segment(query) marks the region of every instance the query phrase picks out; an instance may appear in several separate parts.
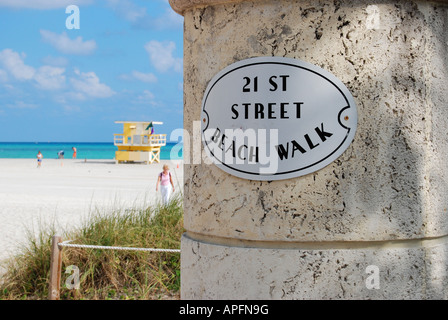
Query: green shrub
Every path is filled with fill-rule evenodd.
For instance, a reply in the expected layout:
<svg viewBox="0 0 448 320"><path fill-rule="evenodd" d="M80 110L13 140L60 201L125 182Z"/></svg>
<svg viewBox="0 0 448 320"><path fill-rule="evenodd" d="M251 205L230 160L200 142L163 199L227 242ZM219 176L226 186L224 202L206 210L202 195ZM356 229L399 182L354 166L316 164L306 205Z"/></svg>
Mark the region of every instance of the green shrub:
<svg viewBox="0 0 448 320"><path fill-rule="evenodd" d="M62 255L61 299L178 299L180 287L180 253L112 250L64 247ZM71 243L91 245L148 248L180 249L180 236L184 233L183 220L182 196L174 195L169 205L165 206L159 204L142 209L134 208L103 213L94 210L80 227L66 232L62 236L63 240L72 240ZM7 262L5 266L6 271L1 278L0 289L0 299L47 299L48 295L51 241L56 229L54 226L46 226L36 235L30 232L26 243L19 254ZM65 274L65 270L72 265L79 268L80 289L70 289L64 284L71 273Z"/></svg>

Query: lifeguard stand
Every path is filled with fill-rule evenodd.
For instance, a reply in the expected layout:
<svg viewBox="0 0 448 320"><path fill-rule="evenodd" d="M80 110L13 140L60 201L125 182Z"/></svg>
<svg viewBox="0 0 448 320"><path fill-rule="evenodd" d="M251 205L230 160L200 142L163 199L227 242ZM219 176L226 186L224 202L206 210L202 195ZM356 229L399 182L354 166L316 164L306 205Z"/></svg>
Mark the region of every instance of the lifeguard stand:
<svg viewBox="0 0 448 320"><path fill-rule="evenodd" d="M161 147L166 145L166 134L154 134L154 125L164 124L161 122L146 122L124 121L116 121L115 123L123 123L123 134L114 134L114 145L118 147L118 149L115 154L115 159L116 163L129 162L144 162L149 165L155 161L159 163L160 161L160 153Z"/></svg>

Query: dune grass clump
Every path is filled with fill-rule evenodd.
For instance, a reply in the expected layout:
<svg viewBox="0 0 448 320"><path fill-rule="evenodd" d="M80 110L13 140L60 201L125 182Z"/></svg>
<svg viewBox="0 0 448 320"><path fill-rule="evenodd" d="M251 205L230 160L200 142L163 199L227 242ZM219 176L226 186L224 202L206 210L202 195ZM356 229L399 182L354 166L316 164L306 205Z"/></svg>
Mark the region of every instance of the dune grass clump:
<svg viewBox="0 0 448 320"><path fill-rule="evenodd" d="M180 253L112 250L66 247L62 252L61 299L178 299L180 287ZM180 239L183 232L183 213L181 196L176 195L166 207L160 204L142 209L134 208L103 213L94 210L82 225L61 235L64 240L72 240L70 243L91 245L142 248L180 249ZM47 299L49 281L51 241L56 229L53 225L39 231L37 236L30 234L21 252L5 264L6 271L0 279L0 299ZM71 265L79 269L79 289L74 289L74 282Z"/></svg>

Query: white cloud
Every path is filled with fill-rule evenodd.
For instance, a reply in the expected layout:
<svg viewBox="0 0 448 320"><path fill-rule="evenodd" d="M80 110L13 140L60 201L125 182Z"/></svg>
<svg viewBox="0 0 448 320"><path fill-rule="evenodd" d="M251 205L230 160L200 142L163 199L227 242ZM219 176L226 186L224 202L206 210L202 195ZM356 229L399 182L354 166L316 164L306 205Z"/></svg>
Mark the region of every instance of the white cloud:
<svg viewBox="0 0 448 320"><path fill-rule="evenodd" d="M150 73L143 73L138 71L134 71L133 70L132 75L134 78L143 82L152 83L157 82L157 78L154 74Z"/></svg>
<svg viewBox="0 0 448 320"><path fill-rule="evenodd" d="M32 83L38 88L44 90L58 90L66 87L66 83L65 68L46 65L40 67L36 69L24 63L25 54L20 55L16 52L10 49L5 49L0 52L0 64L5 69L0 69L0 82L7 83L10 75L15 79L21 81L26 81ZM93 72L81 72L75 68L75 75L69 79L74 90L63 94L69 97L78 100L82 100L88 97L99 98L104 98L109 97L115 94L113 90L105 84L101 83L97 75ZM145 74L134 71L134 76L143 80L150 80L150 74ZM22 109L34 107L23 103L9 106Z"/></svg>
<svg viewBox="0 0 448 320"><path fill-rule="evenodd" d="M63 67L68 65L68 61L66 58L62 57L47 56L42 59L42 62L46 65L48 65L58 67Z"/></svg>
<svg viewBox="0 0 448 320"><path fill-rule="evenodd" d="M61 89L65 84L64 68L60 68L49 66L43 66L37 69L27 65L24 62L25 54L20 55L16 52L10 49L5 49L0 52L0 65L1 63L6 70L0 70L0 81L6 82L8 79L7 72L15 79L21 81L30 81L34 80L40 89L49 90Z"/></svg>
<svg viewBox="0 0 448 320"><path fill-rule="evenodd" d="M46 30L40 30L41 35L44 42L48 43L61 52L67 54L83 55L87 55L92 54L95 50L97 46L94 40L83 41L82 37L79 36L73 40L69 38L66 32L59 34Z"/></svg>
<svg viewBox="0 0 448 320"><path fill-rule="evenodd" d="M7 71L2 70L1 68L0 71L0 82L7 82L8 80L8 76L6 72Z"/></svg>
<svg viewBox="0 0 448 320"><path fill-rule="evenodd" d="M179 29L183 28L183 16L180 15L170 8L167 8L162 16L158 17L154 19L148 19L147 23L153 26L158 29L165 29L170 28L174 29L178 28Z"/></svg>
<svg viewBox="0 0 448 320"><path fill-rule="evenodd" d="M157 70L161 72L165 72L171 69L177 72L182 72L182 59L173 57L173 53L176 48L175 43L171 41L165 42L161 42L154 40L148 42L144 47L148 53L151 62Z"/></svg>
<svg viewBox="0 0 448 320"><path fill-rule="evenodd" d="M0 0L0 7L20 8L29 9L39 9L43 10L60 8L64 8L70 5L85 5L89 4L93 2L92 0Z"/></svg>
<svg viewBox="0 0 448 320"><path fill-rule="evenodd" d="M70 78L70 82L75 90L76 91L81 94L89 97L100 98L106 98L111 96L115 94L113 90L105 84L101 83L97 75L93 72L88 72L84 73L79 71L80 70L75 69L75 73L77 76L77 78Z"/></svg>
<svg viewBox="0 0 448 320"><path fill-rule="evenodd" d="M65 86L65 76L63 75L66 69L57 67L47 66L41 66L37 71L35 75L34 79L37 83L39 88L46 90L54 90L59 89Z"/></svg>
<svg viewBox="0 0 448 320"><path fill-rule="evenodd" d="M20 55L16 52L10 49L5 49L2 51L0 51L0 62L3 66L5 70L9 72L14 78L21 81L30 80L34 77L35 72L34 68L25 64L23 60L26 56L24 54Z"/></svg>
<svg viewBox="0 0 448 320"><path fill-rule="evenodd" d="M128 0L106 0L109 5L118 15L126 20L134 23L145 17L146 17L146 8L138 7L132 2Z"/></svg>
<svg viewBox="0 0 448 320"><path fill-rule="evenodd" d="M158 104L153 100L155 99L155 95L153 93L148 90L144 90L142 94L137 96L134 100L133 98L133 102L139 104L144 104L149 105L147 104L154 106Z"/></svg>
<svg viewBox="0 0 448 320"><path fill-rule="evenodd" d="M153 100L155 97L153 93L148 90L144 90L142 95L141 95L137 98L140 100L146 101L149 100Z"/></svg>
<svg viewBox="0 0 448 320"><path fill-rule="evenodd" d="M7 107L13 109L34 109L38 108L38 105L24 102L25 101L17 101L13 104L8 104Z"/></svg>
<svg viewBox="0 0 448 320"><path fill-rule="evenodd" d="M131 74L124 74L120 76L121 79L126 80L136 80L148 83L153 83L157 82L157 78L154 74L150 73L144 73L137 71L133 70Z"/></svg>
<svg viewBox="0 0 448 320"><path fill-rule="evenodd" d="M150 29L156 29L160 30L167 29L178 29L182 30L183 24L183 17L172 10L168 1L160 1L167 7L162 15L157 16L153 16L147 13L147 8L136 5L132 0L107 0L109 7L121 18L131 23L135 28Z"/></svg>

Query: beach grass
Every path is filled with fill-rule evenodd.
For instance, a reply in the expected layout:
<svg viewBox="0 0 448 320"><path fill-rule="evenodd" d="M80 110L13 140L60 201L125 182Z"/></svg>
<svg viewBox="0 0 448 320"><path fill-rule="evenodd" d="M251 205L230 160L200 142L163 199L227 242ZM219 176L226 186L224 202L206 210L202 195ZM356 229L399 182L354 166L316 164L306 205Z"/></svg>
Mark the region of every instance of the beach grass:
<svg viewBox="0 0 448 320"><path fill-rule="evenodd" d="M121 299L138 300L179 299L180 283L180 252L156 252L64 247L62 251L62 268L60 300L79 299L90 300ZM172 196L170 203L166 206L159 204L143 208L122 208L103 213L96 209L91 210L88 218L78 227L60 234L63 240L70 240L75 244L143 248L180 249L180 239L183 232L183 210L181 193ZM47 299L49 283L51 241L57 230L54 224L39 228L39 232L30 232L20 252L5 263L5 271L0 280L0 299L7 300L32 299L36 300ZM76 289L74 267L79 271L79 289Z"/></svg>

